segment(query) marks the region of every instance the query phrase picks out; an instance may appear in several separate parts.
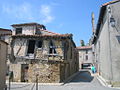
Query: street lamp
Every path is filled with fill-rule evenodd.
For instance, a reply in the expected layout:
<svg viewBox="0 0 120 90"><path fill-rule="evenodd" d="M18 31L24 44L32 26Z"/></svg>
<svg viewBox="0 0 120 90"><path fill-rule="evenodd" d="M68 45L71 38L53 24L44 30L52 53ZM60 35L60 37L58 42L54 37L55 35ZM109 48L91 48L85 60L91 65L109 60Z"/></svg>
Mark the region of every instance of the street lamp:
<svg viewBox="0 0 120 90"><path fill-rule="evenodd" d="M115 27L115 20L112 16L110 19L110 23L112 27Z"/></svg>

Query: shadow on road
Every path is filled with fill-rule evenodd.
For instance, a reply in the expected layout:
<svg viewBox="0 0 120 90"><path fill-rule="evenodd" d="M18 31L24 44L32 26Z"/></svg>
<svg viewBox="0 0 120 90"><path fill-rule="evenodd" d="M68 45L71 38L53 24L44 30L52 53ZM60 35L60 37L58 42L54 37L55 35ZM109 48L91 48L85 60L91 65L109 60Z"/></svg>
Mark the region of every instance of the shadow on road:
<svg viewBox="0 0 120 90"><path fill-rule="evenodd" d="M88 70L83 70L85 71L79 71L79 74L74 77L69 83L76 82L90 82L94 79L93 75L92 77L91 74Z"/></svg>

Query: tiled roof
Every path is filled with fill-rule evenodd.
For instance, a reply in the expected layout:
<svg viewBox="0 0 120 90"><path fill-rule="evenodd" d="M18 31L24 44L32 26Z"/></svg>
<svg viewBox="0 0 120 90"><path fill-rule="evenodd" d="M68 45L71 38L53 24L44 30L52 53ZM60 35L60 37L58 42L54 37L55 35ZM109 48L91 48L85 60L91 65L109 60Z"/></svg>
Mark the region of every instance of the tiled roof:
<svg viewBox="0 0 120 90"><path fill-rule="evenodd" d="M0 31L4 31L13 32L9 29L6 29L0 28Z"/></svg>
<svg viewBox="0 0 120 90"><path fill-rule="evenodd" d="M92 46L79 46L81 47L77 47L77 49L92 49Z"/></svg>
<svg viewBox="0 0 120 90"><path fill-rule="evenodd" d="M50 34L57 35L61 35L61 34L48 31L49 30L44 30L40 29L40 31L46 32Z"/></svg>
<svg viewBox="0 0 120 90"><path fill-rule="evenodd" d="M12 31L10 29L6 29L0 28L0 36L12 35Z"/></svg>
<svg viewBox="0 0 120 90"><path fill-rule="evenodd" d="M13 38L21 37L28 38L71 38L72 36L72 34L62 34L50 35L26 35L22 34L20 35L12 35Z"/></svg>
<svg viewBox="0 0 120 90"><path fill-rule="evenodd" d="M37 25L44 26L44 25L33 22L32 23L28 23L16 24L10 25L12 26L16 26L29 25Z"/></svg>
<svg viewBox="0 0 120 90"><path fill-rule="evenodd" d="M8 45L8 43L2 40L0 40L0 42L2 42Z"/></svg>
<svg viewBox="0 0 120 90"><path fill-rule="evenodd" d="M104 6L115 3L120 1L120 0L115 0L108 2L102 5L103 6Z"/></svg>

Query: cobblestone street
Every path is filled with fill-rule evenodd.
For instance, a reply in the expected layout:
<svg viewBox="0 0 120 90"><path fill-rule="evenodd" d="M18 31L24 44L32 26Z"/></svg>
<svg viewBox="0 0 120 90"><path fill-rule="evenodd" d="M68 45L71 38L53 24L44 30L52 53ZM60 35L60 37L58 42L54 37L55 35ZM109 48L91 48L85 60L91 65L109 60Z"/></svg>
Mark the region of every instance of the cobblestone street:
<svg viewBox="0 0 120 90"><path fill-rule="evenodd" d="M102 86L98 80L97 79L95 75L95 77L91 76L90 72L88 71L80 71L78 75L73 78L73 80L63 85L39 85L38 90L118 90L118 89L106 87ZM22 84L12 84L11 89L12 90L36 90L36 86L33 84L26 84L28 85Z"/></svg>

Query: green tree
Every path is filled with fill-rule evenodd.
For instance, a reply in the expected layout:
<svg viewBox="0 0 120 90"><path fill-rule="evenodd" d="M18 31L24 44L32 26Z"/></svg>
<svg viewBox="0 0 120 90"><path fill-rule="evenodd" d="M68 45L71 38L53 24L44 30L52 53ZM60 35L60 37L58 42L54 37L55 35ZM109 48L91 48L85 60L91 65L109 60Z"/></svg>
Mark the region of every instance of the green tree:
<svg viewBox="0 0 120 90"><path fill-rule="evenodd" d="M85 40L81 40L81 42L80 40L81 46L85 46L84 41Z"/></svg>

